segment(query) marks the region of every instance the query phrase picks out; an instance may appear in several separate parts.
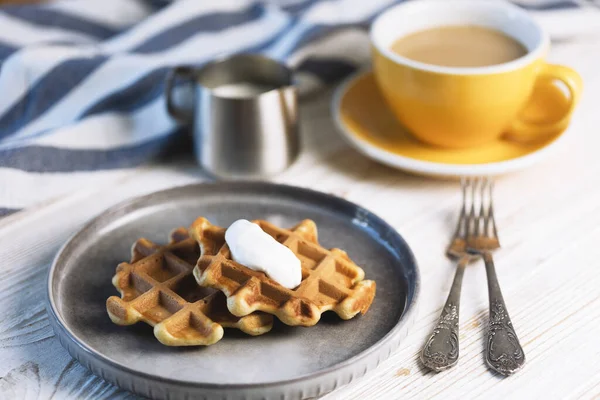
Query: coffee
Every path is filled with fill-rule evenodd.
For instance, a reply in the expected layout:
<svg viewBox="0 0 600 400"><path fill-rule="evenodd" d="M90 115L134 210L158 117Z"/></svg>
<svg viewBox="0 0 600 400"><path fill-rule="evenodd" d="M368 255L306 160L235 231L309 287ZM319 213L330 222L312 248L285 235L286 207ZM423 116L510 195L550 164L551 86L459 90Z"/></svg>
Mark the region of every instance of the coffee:
<svg viewBox="0 0 600 400"><path fill-rule="evenodd" d="M473 25L463 25L459 26L443 26L424 30L409 34L398 39L391 46L392 51L402 56L423 63L451 67L482 67L506 63L521 57L527 53L525 46L513 38L497 30Z"/></svg>

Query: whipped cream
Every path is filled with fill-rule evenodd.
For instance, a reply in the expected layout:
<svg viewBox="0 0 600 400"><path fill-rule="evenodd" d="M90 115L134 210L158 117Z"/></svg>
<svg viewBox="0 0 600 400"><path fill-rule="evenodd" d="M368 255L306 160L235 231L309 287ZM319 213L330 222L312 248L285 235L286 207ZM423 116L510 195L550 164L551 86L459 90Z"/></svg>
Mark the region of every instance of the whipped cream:
<svg viewBox="0 0 600 400"><path fill-rule="evenodd" d="M251 269L263 272L271 278L283 286L289 289L293 289L299 285L302 279L301 262L290 249L278 242L272 237L266 233L256 224L244 219L236 220L226 231L225 239L230 249L233 260Z"/></svg>

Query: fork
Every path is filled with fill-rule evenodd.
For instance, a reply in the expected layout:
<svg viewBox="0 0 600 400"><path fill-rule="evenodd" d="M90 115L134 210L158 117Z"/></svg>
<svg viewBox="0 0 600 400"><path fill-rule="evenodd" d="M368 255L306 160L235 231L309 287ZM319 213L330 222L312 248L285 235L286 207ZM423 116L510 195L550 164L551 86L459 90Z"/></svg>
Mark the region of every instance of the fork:
<svg viewBox="0 0 600 400"><path fill-rule="evenodd" d="M488 179L475 179L471 185L471 205L469 215L467 219L466 246L468 252L481 255L485 264L488 285L489 299L489 325L486 337L485 360L489 367L499 373L508 376L519 370L525 364L525 356L507 311L497 277L491 251L500 248L500 244L494 214L492 193L493 189L493 182ZM479 213L476 212L476 203L479 203ZM463 183L463 196L465 196L465 187ZM468 179L467 186L472 182ZM479 187L479 197L476 193Z"/></svg>
<svg viewBox="0 0 600 400"><path fill-rule="evenodd" d="M459 217L455 231L446 252L447 257L453 260L458 260L454 279L449 294L438 321L432 333L426 341L421 353L421 360L424 366L436 372L445 370L457 364L459 353L459 315L460 295L465 267L472 260L472 255L468 253L466 245L468 237L469 222L467 218L471 217L474 213L467 215L467 188L469 181L461 178L462 204Z"/></svg>

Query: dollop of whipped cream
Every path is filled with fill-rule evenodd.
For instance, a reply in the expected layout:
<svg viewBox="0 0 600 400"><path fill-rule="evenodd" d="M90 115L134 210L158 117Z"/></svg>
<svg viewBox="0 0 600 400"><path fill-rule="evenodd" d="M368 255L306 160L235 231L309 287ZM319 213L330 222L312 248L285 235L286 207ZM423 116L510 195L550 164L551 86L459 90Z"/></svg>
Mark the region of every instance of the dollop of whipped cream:
<svg viewBox="0 0 600 400"><path fill-rule="evenodd" d="M302 280L301 262L290 249L278 242L271 236L266 233L256 224L244 219L240 219L234 222L225 232L225 239L230 249L233 260L251 269L263 272L277 282L288 289L292 289L298 286Z"/></svg>

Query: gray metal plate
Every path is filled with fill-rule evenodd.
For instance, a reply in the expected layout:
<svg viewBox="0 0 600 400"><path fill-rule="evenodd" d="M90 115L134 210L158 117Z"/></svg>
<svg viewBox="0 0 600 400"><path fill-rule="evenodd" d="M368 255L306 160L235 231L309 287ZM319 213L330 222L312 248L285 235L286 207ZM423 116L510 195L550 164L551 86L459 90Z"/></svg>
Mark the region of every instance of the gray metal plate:
<svg viewBox="0 0 600 400"><path fill-rule="evenodd" d="M208 397L243 398L247 397L298 398L322 394L361 375L387 357L406 333L407 322L413 314L418 287L418 271L412 253L402 238L386 223L371 213L345 200L305 189L261 183L222 183L194 185L167 190L129 201L113 207L89 223L64 246L57 256L49 274L48 293L50 319L61 341L74 357L107 380L143 395L162 398ZM265 219L287 228L308 217L317 223L320 243L326 248L335 247L345 249L353 260L364 268L367 278L377 282L376 296L368 314L344 322L331 312L325 313L318 325L308 328L287 326L277 321L273 331L263 336L251 337L235 330L226 329L224 339L209 347L175 348L163 346L153 336L151 327L143 323L128 327L113 325L106 314L105 302L108 297L117 294L111 282L117 263L128 260L131 245L139 236L164 244L170 230L179 226L188 226L197 216L204 216L217 225L227 226L236 219Z"/></svg>

